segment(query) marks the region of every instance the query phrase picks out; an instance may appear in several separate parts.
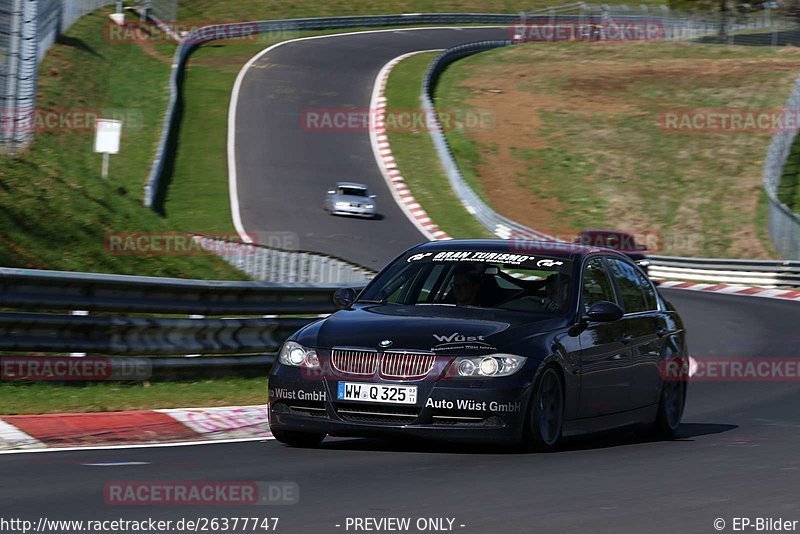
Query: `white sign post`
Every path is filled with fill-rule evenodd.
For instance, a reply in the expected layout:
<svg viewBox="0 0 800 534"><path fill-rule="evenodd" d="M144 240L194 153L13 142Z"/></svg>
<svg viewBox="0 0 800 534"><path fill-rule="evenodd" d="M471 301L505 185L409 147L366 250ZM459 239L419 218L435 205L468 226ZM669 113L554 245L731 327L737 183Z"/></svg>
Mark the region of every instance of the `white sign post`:
<svg viewBox="0 0 800 534"><path fill-rule="evenodd" d="M119 151L122 126L122 121L106 119L98 119L96 125L96 134L94 147L94 151L98 153L103 153L102 178L108 178L109 154L117 154Z"/></svg>

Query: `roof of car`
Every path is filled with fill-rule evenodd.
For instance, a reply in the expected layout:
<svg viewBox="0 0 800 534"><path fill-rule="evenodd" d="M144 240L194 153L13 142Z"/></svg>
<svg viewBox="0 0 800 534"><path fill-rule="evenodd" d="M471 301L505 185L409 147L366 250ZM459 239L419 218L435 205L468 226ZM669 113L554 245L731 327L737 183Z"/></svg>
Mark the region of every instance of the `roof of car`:
<svg viewBox="0 0 800 534"><path fill-rule="evenodd" d="M412 249L416 251L423 250L450 251L459 250L469 250L483 252L495 252L566 257L570 258L595 252L603 252L618 255L618 252L609 249L563 242L526 240L518 239L455 239L426 242Z"/></svg>
<svg viewBox="0 0 800 534"><path fill-rule="evenodd" d="M358 183L352 182L336 182L336 187L347 187L364 189L368 189L366 185Z"/></svg>

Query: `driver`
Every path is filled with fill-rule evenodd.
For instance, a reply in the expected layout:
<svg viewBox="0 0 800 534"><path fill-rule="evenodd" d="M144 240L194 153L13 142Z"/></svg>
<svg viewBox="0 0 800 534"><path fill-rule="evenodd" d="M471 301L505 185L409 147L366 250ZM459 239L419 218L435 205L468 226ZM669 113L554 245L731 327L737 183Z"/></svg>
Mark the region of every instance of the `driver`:
<svg viewBox="0 0 800 534"><path fill-rule="evenodd" d="M456 304L462 306L478 306L478 295L480 287L480 274L475 266L471 265L460 265L455 268L452 285Z"/></svg>

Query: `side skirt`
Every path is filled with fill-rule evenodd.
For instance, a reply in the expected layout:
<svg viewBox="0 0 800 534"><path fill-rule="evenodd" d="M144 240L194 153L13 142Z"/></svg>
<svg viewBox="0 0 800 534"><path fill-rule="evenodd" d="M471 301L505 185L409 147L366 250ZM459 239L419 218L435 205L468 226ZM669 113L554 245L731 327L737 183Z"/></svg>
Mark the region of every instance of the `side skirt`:
<svg viewBox="0 0 800 534"><path fill-rule="evenodd" d="M629 411L608 415L576 420L564 421L562 431L563 436L571 436L608 430L629 426L641 424L648 424L654 422L657 415L658 407L658 403L653 405Z"/></svg>

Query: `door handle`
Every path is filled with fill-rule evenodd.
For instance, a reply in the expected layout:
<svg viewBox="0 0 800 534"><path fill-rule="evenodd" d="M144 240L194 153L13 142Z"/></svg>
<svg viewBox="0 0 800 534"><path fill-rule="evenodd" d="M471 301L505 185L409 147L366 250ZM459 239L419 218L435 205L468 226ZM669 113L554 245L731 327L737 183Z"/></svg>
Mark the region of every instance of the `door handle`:
<svg viewBox="0 0 800 534"><path fill-rule="evenodd" d="M624 344L628 344L633 340L633 336L628 334L626 334L621 338L621 342Z"/></svg>

